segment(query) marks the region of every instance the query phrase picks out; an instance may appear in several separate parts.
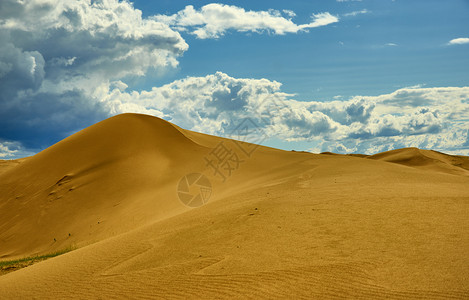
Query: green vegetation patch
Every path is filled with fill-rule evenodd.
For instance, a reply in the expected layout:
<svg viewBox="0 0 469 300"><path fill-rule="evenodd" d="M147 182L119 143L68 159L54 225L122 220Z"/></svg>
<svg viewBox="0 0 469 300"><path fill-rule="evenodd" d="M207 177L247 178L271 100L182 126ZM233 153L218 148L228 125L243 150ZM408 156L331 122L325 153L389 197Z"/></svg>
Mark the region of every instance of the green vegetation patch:
<svg viewBox="0 0 469 300"><path fill-rule="evenodd" d="M14 260L0 261L0 275L3 275L31 265L38 262L69 252L75 249L74 247L69 247L55 252L54 252L43 255L32 256Z"/></svg>

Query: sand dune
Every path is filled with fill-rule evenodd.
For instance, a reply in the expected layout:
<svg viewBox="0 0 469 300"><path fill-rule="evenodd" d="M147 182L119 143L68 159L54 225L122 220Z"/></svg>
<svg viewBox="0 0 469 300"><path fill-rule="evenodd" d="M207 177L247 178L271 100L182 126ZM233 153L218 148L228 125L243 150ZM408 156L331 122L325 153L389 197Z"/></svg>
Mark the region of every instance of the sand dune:
<svg viewBox="0 0 469 300"><path fill-rule="evenodd" d="M423 169L468 176L469 174L469 158L462 156L454 156L430 150L424 150L416 148L405 148L403 149L393 150L369 156L366 158L386 161Z"/></svg>
<svg viewBox="0 0 469 300"><path fill-rule="evenodd" d="M7 259L46 253L74 245L79 249L0 277L0 298L174 298L319 298L463 299L469 297L469 262L466 257L469 246L469 161L467 157L453 156L426 150L402 149L369 156L322 155L273 149L187 131L155 117L125 113L106 120L79 132L34 156L16 161L0 161L0 258ZM180 202L178 190L180 179L191 173L204 174L212 187L209 202L198 208L189 207ZM207 162L221 146L236 154L231 161L231 175L222 178ZM188 195L198 191L188 189Z"/></svg>

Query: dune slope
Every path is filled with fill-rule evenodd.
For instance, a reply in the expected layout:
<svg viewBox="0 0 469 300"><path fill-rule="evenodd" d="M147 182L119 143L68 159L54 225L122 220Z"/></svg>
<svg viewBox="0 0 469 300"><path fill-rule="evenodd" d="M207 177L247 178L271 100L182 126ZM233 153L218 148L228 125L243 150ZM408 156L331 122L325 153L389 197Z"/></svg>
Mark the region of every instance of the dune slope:
<svg viewBox="0 0 469 300"><path fill-rule="evenodd" d="M0 298L110 298L114 296L138 298L327 298L459 299L469 298L469 262L466 258L469 247L469 180L464 167L465 158L405 149L368 158L337 155L321 155L272 149L186 131L160 119L143 115L125 114L108 119L82 131L32 157L8 164L0 174L0 256L9 258L48 252L75 243L79 249L0 277ZM191 172L205 174L212 186L210 201L199 208L186 207L178 198L179 180ZM238 165L223 179L207 162L221 145L237 155Z"/></svg>
<svg viewBox="0 0 469 300"><path fill-rule="evenodd" d="M448 173L469 176L469 157L449 155L435 151L429 150L424 150L416 148L404 148L402 149L393 150L369 156L366 158L396 163L412 167Z"/></svg>
<svg viewBox="0 0 469 300"><path fill-rule="evenodd" d="M2 217L0 221L0 257L36 254L83 242L96 240L131 229L143 223L148 219L176 212L181 210L177 203L166 201L166 183L179 174L179 164L190 164L189 157L181 153L198 153L205 149L185 137L180 131L170 124L159 119L141 116L123 115L97 124L74 135L32 157L23 160L19 164L0 175L0 210Z"/></svg>
<svg viewBox="0 0 469 300"><path fill-rule="evenodd" d="M77 133L32 157L12 162L5 161L0 169L0 242L0 258L14 258L59 250L72 245L82 246L188 210L177 198L177 184L181 177L189 173L206 171L208 175L205 157L210 158L211 150L225 140L186 131L161 119L145 115L123 114L106 120ZM259 159L244 169L259 178L266 172L264 167L270 163L269 154L264 158ZM222 192L217 186L222 178L213 179L214 198L223 193L228 193L232 190L225 185ZM236 184L237 190L250 186L256 181ZM236 182L240 176L233 176L229 181ZM271 153L281 153L277 149ZM282 164L281 154L278 163Z"/></svg>

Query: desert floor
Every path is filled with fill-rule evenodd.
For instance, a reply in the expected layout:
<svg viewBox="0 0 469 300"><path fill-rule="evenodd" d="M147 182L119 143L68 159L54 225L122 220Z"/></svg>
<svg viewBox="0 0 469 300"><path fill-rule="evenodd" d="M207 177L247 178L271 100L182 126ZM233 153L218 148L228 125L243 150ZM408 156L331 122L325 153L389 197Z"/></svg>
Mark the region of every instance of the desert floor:
<svg viewBox="0 0 469 300"><path fill-rule="evenodd" d="M50 253L72 246L75 250L0 276L0 299L172 298L310 298L469 299L469 158L413 148L390 151L371 156L320 154L279 150L187 131L155 117L133 114L124 114L106 120L77 133L32 157L11 161L0 161L0 261ZM206 180L182 187L178 182L188 174L204 174ZM183 204L184 197L198 194L202 187L204 206L191 201L193 208ZM211 166L223 153L225 149L224 164L218 169Z"/></svg>

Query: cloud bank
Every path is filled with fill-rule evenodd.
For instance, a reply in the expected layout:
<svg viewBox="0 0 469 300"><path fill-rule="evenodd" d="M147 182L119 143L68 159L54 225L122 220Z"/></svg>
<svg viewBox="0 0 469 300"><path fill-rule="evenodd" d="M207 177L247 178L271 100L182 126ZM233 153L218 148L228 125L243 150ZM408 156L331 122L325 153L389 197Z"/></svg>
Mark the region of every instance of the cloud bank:
<svg viewBox="0 0 469 300"><path fill-rule="evenodd" d="M463 153L469 154L469 87L422 88L418 87L400 89L392 93L378 96L358 96L342 101L299 101L294 99L295 95L285 93L281 91L281 83L264 79L241 79L231 77L221 72L203 77L191 77L143 92L128 92L118 88L107 91L101 96L113 114L128 112L146 113L159 116L185 128L214 135L229 136L244 118L252 119L266 136L290 141L310 143L313 151L320 152L324 151L372 153L410 146Z"/></svg>
<svg viewBox="0 0 469 300"><path fill-rule="evenodd" d="M260 33L266 31L278 35L283 35L287 33L296 33L311 28L325 26L339 21L338 17L334 16L327 12L312 14L310 23L298 25L290 19L296 15L290 10L283 11L284 17L281 12L276 10L260 11L247 11L243 8L231 5L213 3L204 6L197 10L191 5L186 6L184 9L175 14L169 16L165 15L158 15L153 17L154 20L168 25L172 28L179 31L189 31L199 39L218 38L224 35L228 30L232 30L242 32L253 32Z"/></svg>
<svg viewBox="0 0 469 300"><path fill-rule="evenodd" d="M177 66L179 57L188 49L188 45L178 31L191 30L200 38L219 37L229 30L256 32L271 32L275 34L292 33L337 22L337 18L327 13L314 14L310 24L296 25L290 20L296 13L287 10L282 13L274 10L255 12L234 6L215 4L209 4L196 11L191 5L175 15L143 18L141 12L128 1L108 0L93 1L79 0L30 0L26 1L6 0L0 2L0 135L1 151L10 157L24 153L19 148L40 150L78 130L110 116L108 104L103 101L103 92L127 85L123 82L132 77L145 76L150 69L159 74ZM21 146L16 145L14 141L21 141Z"/></svg>

